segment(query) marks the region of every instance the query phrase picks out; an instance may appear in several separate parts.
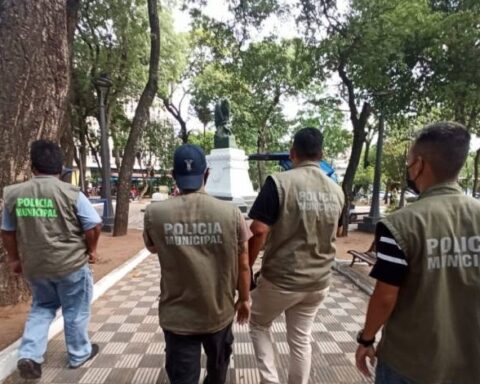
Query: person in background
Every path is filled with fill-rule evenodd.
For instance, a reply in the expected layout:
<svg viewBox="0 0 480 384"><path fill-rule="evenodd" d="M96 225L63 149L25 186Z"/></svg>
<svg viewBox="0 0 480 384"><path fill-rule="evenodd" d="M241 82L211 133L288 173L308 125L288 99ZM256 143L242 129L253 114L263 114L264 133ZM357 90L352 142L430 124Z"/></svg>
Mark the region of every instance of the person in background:
<svg viewBox="0 0 480 384"><path fill-rule="evenodd" d="M306 384L309 379L311 364L311 334L314 318L329 289L331 269L335 254L334 240L344 201L342 189L320 169L319 164L322 156L323 134L316 128L304 128L295 134L290 155L294 166L292 170L276 174L268 177L249 214L250 218L254 220L250 227L254 235L249 241L249 258L251 268L266 240L266 246L257 286L252 292L252 313L250 323L250 332L254 347L262 384L274 384L279 382L270 330L273 321L285 312L287 331L287 339L290 349L290 358L288 384Z"/></svg>
<svg viewBox="0 0 480 384"><path fill-rule="evenodd" d="M30 154L33 177L29 181L4 188L4 204L1 229L3 245L7 253L7 263L14 274L23 274L30 284L32 295L32 305L25 327L19 353L18 367L21 377L27 379L36 379L41 377L41 367L47 347L49 327L58 309L62 308L65 325L64 329L70 368L78 368L98 354L99 346L89 341L88 328L93 287L91 270L88 263L94 263L97 258L97 244L100 232L101 219L86 197L75 187L60 180L62 169L63 155L58 145L49 141L39 140L32 143Z"/></svg>
<svg viewBox="0 0 480 384"><path fill-rule="evenodd" d="M208 195L204 189L207 172L205 155L200 147L186 143L175 150L173 175L179 190L179 196L149 205L146 209L144 221L144 237L147 248L153 253L158 253L161 269L161 293L159 307L160 326L163 330L166 344L166 370L171 384L198 384L200 375L200 361L202 344L207 356L207 375L204 384L223 384L227 376L233 342L232 323L236 312L239 323L248 321L250 310L248 251L248 230L240 210L231 203L222 201ZM235 303L235 290L238 289L238 299Z"/></svg>
<svg viewBox="0 0 480 384"><path fill-rule="evenodd" d="M359 345L356 354L356 363L359 370L367 376L371 376L367 361L374 362L378 356L375 383L380 384L408 384L412 383L433 384L474 384L480 381L480 202L464 194L457 182L458 176L468 156L470 145L470 135L462 125L450 122L440 122L428 126L420 131L409 152L406 165L408 187L420 195L417 201L383 219L377 226L375 235L377 260L370 275L378 281L369 303L364 329L358 335ZM375 350L375 335L384 326L380 343Z"/></svg>

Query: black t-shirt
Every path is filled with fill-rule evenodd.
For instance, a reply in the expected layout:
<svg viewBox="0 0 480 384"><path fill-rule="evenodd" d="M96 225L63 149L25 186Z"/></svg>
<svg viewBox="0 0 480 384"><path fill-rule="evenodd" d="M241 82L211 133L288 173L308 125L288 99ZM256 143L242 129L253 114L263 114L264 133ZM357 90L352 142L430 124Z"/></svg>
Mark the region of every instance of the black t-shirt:
<svg viewBox="0 0 480 384"><path fill-rule="evenodd" d="M280 205L278 193L276 185L272 178L269 176L266 180L253 205L249 213L249 217L253 220L258 220L271 227L277 221L279 214Z"/></svg>
<svg viewBox="0 0 480 384"><path fill-rule="evenodd" d="M399 246L392 234L384 224L379 223L376 228L375 241L377 257L377 260L370 274L371 277L388 284L396 286L400 286L405 278L408 271L408 264L404 252Z"/></svg>

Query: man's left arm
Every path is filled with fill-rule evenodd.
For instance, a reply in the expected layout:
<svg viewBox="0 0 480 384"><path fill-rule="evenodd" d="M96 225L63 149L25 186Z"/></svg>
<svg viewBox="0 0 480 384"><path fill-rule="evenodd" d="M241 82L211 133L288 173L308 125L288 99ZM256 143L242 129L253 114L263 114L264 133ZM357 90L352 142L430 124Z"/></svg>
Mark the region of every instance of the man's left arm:
<svg viewBox="0 0 480 384"><path fill-rule="evenodd" d="M97 225L89 229L84 231L87 247L87 252L89 256L89 263L93 264L97 262L98 259L97 250L98 243L101 231L101 225L97 223Z"/></svg>
<svg viewBox="0 0 480 384"><path fill-rule="evenodd" d="M87 252L89 256L89 263L96 263L97 259L98 259L97 252L98 241L100 236L102 220L97 212L86 196L80 191L76 203L76 214L84 232L87 246Z"/></svg>
<svg viewBox="0 0 480 384"><path fill-rule="evenodd" d="M408 264L404 253L399 246L390 231L380 222L377 226L375 240L377 256L377 261L370 275L378 280L370 300L367 312L365 325L363 330L359 335L359 344L356 354L356 360L357 368L368 377L372 376L365 360L369 359L372 364L375 362L375 353L374 342L375 336L379 331L387 322L391 315L396 305L400 287L408 271Z"/></svg>
<svg viewBox="0 0 480 384"><path fill-rule="evenodd" d="M145 211L144 218L144 228L143 235L144 243L148 251L152 253L153 254L158 253L158 251L153 242L148 232L149 224L149 213L148 206Z"/></svg>
<svg viewBox="0 0 480 384"><path fill-rule="evenodd" d="M261 250L264 246L269 232L270 232L270 227L261 221L259 220L253 220L252 225L251 223L250 229L253 235L250 239L248 244L249 254L249 262L250 268L252 268Z"/></svg>

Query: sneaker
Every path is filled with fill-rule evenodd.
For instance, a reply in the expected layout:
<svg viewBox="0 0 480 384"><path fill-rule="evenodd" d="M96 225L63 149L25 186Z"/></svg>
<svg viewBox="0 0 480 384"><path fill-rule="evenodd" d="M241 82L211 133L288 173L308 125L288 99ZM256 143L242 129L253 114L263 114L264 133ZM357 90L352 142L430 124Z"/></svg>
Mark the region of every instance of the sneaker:
<svg viewBox="0 0 480 384"><path fill-rule="evenodd" d="M20 376L24 379L38 379L42 376L42 371L41 364L37 363L31 359L23 358L18 361L17 366L18 369L20 373Z"/></svg>
<svg viewBox="0 0 480 384"><path fill-rule="evenodd" d="M92 350L90 356L84 361L78 365L74 366L73 366L70 364L69 368L71 369L75 369L80 367L82 366L88 361L92 359L98 354L99 350L99 346L96 344L92 344Z"/></svg>

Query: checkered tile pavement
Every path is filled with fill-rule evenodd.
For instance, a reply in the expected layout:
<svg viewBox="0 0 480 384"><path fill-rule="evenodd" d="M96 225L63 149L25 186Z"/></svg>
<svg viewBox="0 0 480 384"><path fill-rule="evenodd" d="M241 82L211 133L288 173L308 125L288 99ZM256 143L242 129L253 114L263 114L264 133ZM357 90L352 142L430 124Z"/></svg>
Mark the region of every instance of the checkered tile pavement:
<svg viewBox="0 0 480 384"><path fill-rule="evenodd" d="M63 335L59 335L50 342L43 370L43 376L39 383L63 384L69 383L94 384L151 384L169 383L164 367L164 342L163 335L159 327L157 314L160 271L157 258L152 255L121 281L111 289L94 304L92 320L90 326L92 341L100 345L100 354L78 370L68 370ZM368 298L344 277L335 274L332 288L329 295L320 308L313 329L313 357L310 384L331 383L369 383L357 371L354 365L354 355L356 348L355 336L362 325ZM235 341L228 384L254 384L259 383L253 349L248 332L248 327L234 324ZM289 349L286 339L286 331L284 318L279 318L274 324L272 330L276 348L277 365L281 382L286 382L288 365ZM23 383L15 373L10 379L9 383ZM202 366L205 367L205 357L202 356ZM202 377L206 372L202 369Z"/></svg>

